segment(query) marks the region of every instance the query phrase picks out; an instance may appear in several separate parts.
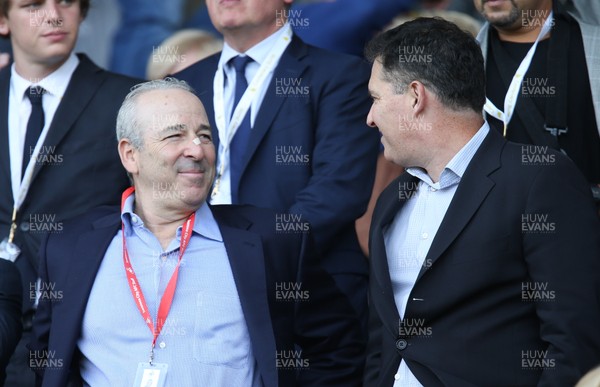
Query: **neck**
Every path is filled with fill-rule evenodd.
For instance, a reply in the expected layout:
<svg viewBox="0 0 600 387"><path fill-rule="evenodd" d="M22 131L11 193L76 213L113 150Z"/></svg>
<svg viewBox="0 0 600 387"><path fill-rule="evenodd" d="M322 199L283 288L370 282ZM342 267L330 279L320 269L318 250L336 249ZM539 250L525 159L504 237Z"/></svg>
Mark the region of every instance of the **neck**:
<svg viewBox="0 0 600 387"><path fill-rule="evenodd" d="M541 30L544 21L541 21L541 26L533 29L522 29L515 30L501 29L497 28L498 35L500 40L502 41L518 43L531 43L535 42ZM548 32L548 34L540 40L542 40L550 36Z"/></svg>
<svg viewBox="0 0 600 387"><path fill-rule="evenodd" d="M31 80L34 84L40 81L39 80L43 79L55 71L63 65L67 60L68 56L61 60L51 64L47 63L29 63L25 60L22 60L16 52L14 56L15 69L18 74L25 79ZM38 80L34 83L33 80Z"/></svg>
<svg viewBox="0 0 600 387"><path fill-rule="evenodd" d="M424 163L424 168L434 183L438 182L441 174L450 161L471 139L484 123L482 116L474 112L462 112L464 113L449 114L442 116L436 125L441 129L433 140L435 144L429 148L435 149L429 160Z"/></svg>
<svg viewBox="0 0 600 387"><path fill-rule="evenodd" d="M177 228L182 225L195 210L191 209L177 209L171 206L166 205L157 200L147 196L136 190L134 210L135 214L141 218L146 228L152 232L158 239L163 249L166 249L175 236Z"/></svg>
<svg viewBox="0 0 600 387"><path fill-rule="evenodd" d="M239 53L243 53L281 29L281 28L286 21L286 19L281 18L279 22L273 23L271 28L266 28L262 27L254 29L234 29L223 31L224 38L225 42Z"/></svg>

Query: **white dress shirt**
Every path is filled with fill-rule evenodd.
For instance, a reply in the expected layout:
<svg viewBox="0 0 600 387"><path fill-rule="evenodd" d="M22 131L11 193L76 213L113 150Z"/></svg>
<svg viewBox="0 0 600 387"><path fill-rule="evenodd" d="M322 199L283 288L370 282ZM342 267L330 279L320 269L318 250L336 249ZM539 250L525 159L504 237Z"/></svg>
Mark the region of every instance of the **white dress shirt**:
<svg viewBox="0 0 600 387"><path fill-rule="evenodd" d="M21 183L23 154L27 125L31 111L31 104L25 93L30 86L40 86L45 89L42 101L45 123L37 144L38 148L44 141L55 114L75 70L79 63L79 59L72 53L65 63L43 79L26 79L18 74L13 63L11 70L8 117L8 133L10 160L10 169L13 198L17 198Z"/></svg>

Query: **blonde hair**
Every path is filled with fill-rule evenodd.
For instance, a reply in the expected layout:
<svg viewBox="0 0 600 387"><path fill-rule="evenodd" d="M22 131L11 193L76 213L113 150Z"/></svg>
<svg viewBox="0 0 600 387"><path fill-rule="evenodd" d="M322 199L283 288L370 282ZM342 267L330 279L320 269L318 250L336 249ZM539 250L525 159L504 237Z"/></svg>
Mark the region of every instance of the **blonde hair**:
<svg viewBox="0 0 600 387"><path fill-rule="evenodd" d="M148 79L159 79L174 73L174 70L181 62L186 61L188 66L197 61L220 51L223 46L223 42L208 32L196 29L185 29L174 34L162 42L159 46L154 48L152 54L148 60L146 74ZM189 57L190 52L194 54L193 62L189 62Z"/></svg>

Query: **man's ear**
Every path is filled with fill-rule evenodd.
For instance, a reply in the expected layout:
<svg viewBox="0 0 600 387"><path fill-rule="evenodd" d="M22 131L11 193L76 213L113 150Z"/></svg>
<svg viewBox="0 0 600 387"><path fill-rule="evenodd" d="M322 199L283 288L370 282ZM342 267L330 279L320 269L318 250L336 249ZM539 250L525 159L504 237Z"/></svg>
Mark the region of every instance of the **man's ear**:
<svg viewBox="0 0 600 387"><path fill-rule="evenodd" d="M123 167L132 175L137 174L139 169L138 166L138 150L134 148L129 139L124 138L119 141L118 146L118 151Z"/></svg>
<svg viewBox="0 0 600 387"><path fill-rule="evenodd" d="M8 18L5 16L0 16L0 35L3 37L8 37L8 36L10 33L10 29L8 25Z"/></svg>
<svg viewBox="0 0 600 387"><path fill-rule="evenodd" d="M412 104L413 114L416 116L420 114L424 111L428 101L428 96L425 87L420 81L414 81L409 84L408 88L408 92L411 98L413 98Z"/></svg>

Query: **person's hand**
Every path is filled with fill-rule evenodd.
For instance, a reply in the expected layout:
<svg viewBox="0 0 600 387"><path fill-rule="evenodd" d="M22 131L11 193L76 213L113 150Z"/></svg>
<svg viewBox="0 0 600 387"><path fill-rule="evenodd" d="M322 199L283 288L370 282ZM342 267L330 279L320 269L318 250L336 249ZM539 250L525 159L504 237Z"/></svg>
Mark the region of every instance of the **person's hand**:
<svg viewBox="0 0 600 387"><path fill-rule="evenodd" d="M10 60L10 55L7 53L0 53L0 70L2 69L9 64Z"/></svg>

